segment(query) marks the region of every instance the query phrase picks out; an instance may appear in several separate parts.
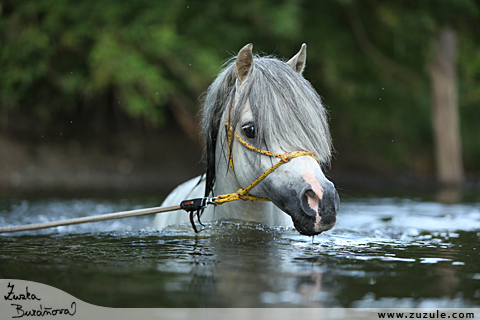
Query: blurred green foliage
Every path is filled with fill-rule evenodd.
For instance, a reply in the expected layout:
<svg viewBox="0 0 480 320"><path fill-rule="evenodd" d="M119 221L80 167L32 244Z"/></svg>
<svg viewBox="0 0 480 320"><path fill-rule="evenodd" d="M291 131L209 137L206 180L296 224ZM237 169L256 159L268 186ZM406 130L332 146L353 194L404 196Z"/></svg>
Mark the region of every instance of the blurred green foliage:
<svg viewBox="0 0 480 320"><path fill-rule="evenodd" d="M304 41L308 44L307 68L304 74L323 97L330 110L332 132L339 159L351 159L345 165L362 163L367 167L386 171L406 169L420 173L433 172L432 139L430 116L430 93L428 67L433 39L441 28L448 25L454 28L458 35L459 63L459 91L465 164L468 170L480 171L480 66L480 5L474 0L395 0L391 1L329 0L318 1L296 0L229 1L213 0L130 0L126 1L62 0L0 0L0 117L6 118L15 113L27 114L46 126L62 117L85 113L93 117L109 108L160 127L169 116L166 110L178 107L178 100L193 118L200 107L199 97L215 77L223 62L247 43L254 42L254 51L272 53L288 58L296 53Z"/></svg>

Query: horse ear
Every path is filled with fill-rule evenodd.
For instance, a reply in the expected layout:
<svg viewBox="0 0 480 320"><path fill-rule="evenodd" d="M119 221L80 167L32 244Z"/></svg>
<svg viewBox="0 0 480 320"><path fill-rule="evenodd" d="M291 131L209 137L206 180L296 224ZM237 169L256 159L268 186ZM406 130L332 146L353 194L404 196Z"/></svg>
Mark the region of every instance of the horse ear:
<svg viewBox="0 0 480 320"><path fill-rule="evenodd" d="M252 52L253 44L249 44L245 45L239 52L237 56L236 63L236 72L237 78L240 84L247 80L251 72L253 65L253 56Z"/></svg>
<svg viewBox="0 0 480 320"><path fill-rule="evenodd" d="M306 47L307 47L305 43L303 43L299 52L286 63L295 71L301 75L305 66L306 58Z"/></svg>

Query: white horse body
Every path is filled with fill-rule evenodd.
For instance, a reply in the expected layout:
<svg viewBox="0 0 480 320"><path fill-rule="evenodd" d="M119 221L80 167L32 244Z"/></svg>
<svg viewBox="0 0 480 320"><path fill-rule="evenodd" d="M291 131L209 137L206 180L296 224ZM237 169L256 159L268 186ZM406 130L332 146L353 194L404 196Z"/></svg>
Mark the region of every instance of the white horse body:
<svg viewBox="0 0 480 320"><path fill-rule="evenodd" d="M249 185L281 159L266 155L262 148L268 148L268 152L286 156L284 162L252 188L248 195L270 199L270 201L258 201L242 200L206 207L201 217L201 222L230 219L259 223L268 226L294 226L302 234L313 235L334 227L339 200L333 184L325 178L320 163L327 163L331 153L330 146L331 142L324 109L318 95L301 75L305 64L306 48L304 44L299 53L286 63L270 58L263 61L253 59L251 45L247 45L239 52L234 66L227 67L212 85L207 95L205 120L212 133L207 132L207 178L196 177L180 185L168 195L162 206L178 205L184 200L204 197L206 193L216 196L234 193L240 190L249 190ZM189 214L181 210L157 215L154 221L154 228L161 228L184 221L188 221ZM290 152L313 150L317 157L303 155L290 158ZM255 88L258 92L251 93L253 84L266 83L265 88ZM273 129L262 127L259 119L272 124ZM267 67L278 73L280 78L277 82ZM246 144L256 147L257 151L248 150ZM285 98L285 92L293 97ZM258 64L255 71L255 60Z"/></svg>

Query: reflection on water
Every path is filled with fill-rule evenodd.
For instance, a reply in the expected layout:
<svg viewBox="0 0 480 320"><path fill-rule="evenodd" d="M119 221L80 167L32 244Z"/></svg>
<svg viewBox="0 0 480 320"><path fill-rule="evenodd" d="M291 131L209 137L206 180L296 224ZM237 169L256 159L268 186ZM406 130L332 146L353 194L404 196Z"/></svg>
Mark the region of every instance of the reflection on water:
<svg viewBox="0 0 480 320"><path fill-rule="evenodd" d="M405 199L376 198L351 200L344 204L338 216L338 225L332 230L313 238L299 235L293 228L272 228L230 221L206 224L200 234L195 235L188 223L158 231L150 228L153 217L141 217L79 225L0 236L0 277L36 281L54 286L92 304L115 307L268 307L273 306L420 307L464 307L480 305L480 264L478 243L480 239L480 205L476 203L449 205ZM156 199L128 201L47 199L42 201L0 200L0 225L33 223L126 210L158 205Z"/></svg>

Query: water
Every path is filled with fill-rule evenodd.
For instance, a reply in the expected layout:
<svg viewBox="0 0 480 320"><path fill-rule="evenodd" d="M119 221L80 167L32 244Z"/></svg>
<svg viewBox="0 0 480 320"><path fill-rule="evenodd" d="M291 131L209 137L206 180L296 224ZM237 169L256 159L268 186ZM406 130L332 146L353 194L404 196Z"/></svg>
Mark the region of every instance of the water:
<svg viewBox="0 0 480 320"><path fill-rule="evenodd" d="M299 235L293 228L272 228L235 222L208 223L197 236L188 223L159 231L150 228L153 216L132 218L48 229L0 236L0 277L35 281L59 288L88 303L108 307L397 307L480 307L480 203L445 205L427 201L397 198L343 199L336 228L313 238ZM159 205L159 200L153 199L110 200L86 199L0 200L0 225L34 223Z"/></svg>

